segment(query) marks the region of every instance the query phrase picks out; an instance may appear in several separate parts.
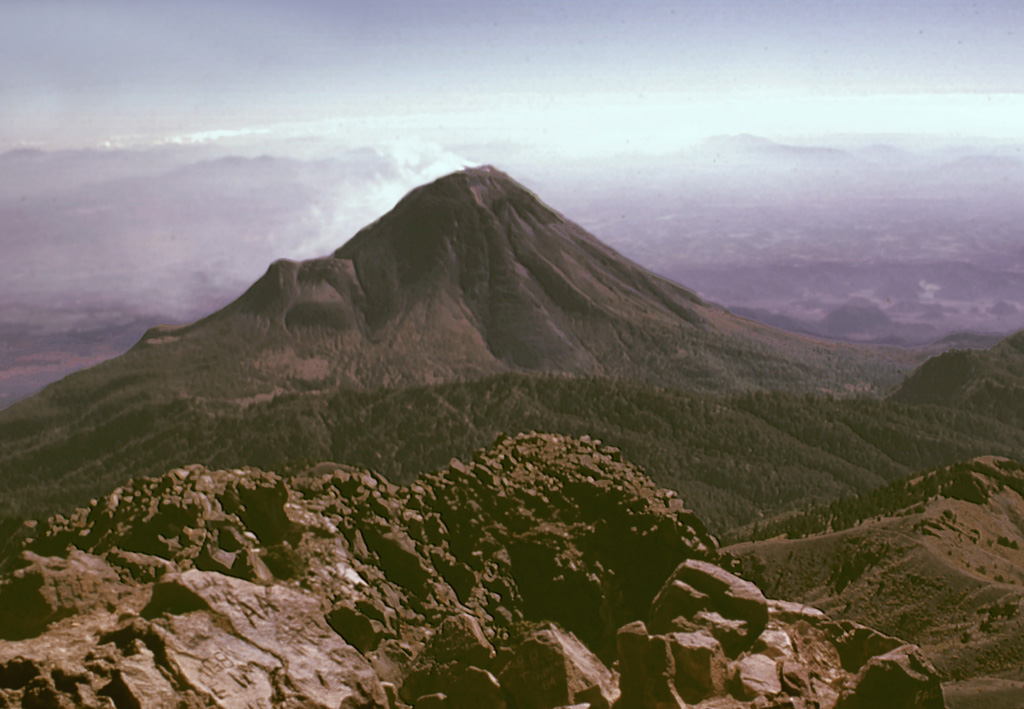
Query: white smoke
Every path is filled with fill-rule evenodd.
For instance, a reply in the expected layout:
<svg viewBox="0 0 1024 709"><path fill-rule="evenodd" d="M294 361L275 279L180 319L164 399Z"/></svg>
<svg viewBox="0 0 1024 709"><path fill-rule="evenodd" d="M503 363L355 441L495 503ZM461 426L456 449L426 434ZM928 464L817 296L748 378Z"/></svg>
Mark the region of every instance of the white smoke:
<svg viewBox="0 0 1024 709"><path fill-rule="evenodd" d="M0 302L97 313L156 314L171 320L193 319L225 304L256 279L278 258L303 259L327 255L393 206L407 191L463 166L466 161L433 143L402 139L385 145L352 149L324 144L318 157L226 157L223 152L165 145L156 151L125 150L66 153L28 153L0 156L0 243L8 273L0 284ZM25 175L31 175L33 188L27 189Z"/></svg>

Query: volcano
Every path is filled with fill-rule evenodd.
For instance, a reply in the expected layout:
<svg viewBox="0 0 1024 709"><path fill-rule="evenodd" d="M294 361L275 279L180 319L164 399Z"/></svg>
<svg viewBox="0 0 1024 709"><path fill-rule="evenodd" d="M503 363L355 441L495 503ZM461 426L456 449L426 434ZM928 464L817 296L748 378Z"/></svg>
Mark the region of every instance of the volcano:
<svg viewBox="0 0 1024 709"><path fill-rule="evenodd" d="M144 469L156 472L195 460L202 433L230 418L238 423L219 448L231 450L241 433L274 439L275 462L334 448L338 438L365 435L370 418L354 430L326 430L322 411L341 392L377 397L414 387L470 382L508 374L625 382L705 393L731 393L761 390L849 392L876 391L896 382L892 354L787 334L734 315L626 259L545 204L523 186L493 167L463 170L412 191L389 212L327 257L298 262L279 260L236 301L192 325L154 327L126 354L73 374L0 412L0 509L22 509L24 490L34 490L33 500L90 499ZM311 419L308 426L289 418L285 440L280 438L281 423L256 422L250 415L273 403ZM450 432L438 431L431 436L450 438Z"/></svg>
<svg viewBox="0 0 1024 709"><path fill-rule="evenodd" d="M158 386L172 386L177 393L228 398L274 395L282 391L336 386L369 389L459 381L510 371L613 377L705 391L748 390L770 386L809 389L835 377L837 359L850 355L847 349L815 343L760 326L701 300L696 294L636 265L539 200L533 193L499 170L488 166L463 170L411 191L392 211L365 228L328 257L299 262L280 260L233 304L190 326L152 328L134 349L109 367L132 370L152 382L152 365L159 366Z"/></svg>

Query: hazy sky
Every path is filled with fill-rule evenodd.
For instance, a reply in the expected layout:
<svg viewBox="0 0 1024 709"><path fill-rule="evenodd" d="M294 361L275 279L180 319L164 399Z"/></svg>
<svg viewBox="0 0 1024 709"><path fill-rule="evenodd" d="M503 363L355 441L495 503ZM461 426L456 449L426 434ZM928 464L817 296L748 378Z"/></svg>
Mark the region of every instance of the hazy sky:
<svg viewBox="0 0 1024 709"><path fill-rule="evenodd" d="M777 137L850 132L917 133L1020 139L1024 131L1024 1L944 2L940 0L691 0L487 1L473 0L303 0L284 2L265 0L1 0L0 5L0 150L26 144L50 148L140 144L242 134L257 138L326 135L353 146L414 138L449 144L516 140L569 151L669 150L710 134L748 132Z"/></svg>

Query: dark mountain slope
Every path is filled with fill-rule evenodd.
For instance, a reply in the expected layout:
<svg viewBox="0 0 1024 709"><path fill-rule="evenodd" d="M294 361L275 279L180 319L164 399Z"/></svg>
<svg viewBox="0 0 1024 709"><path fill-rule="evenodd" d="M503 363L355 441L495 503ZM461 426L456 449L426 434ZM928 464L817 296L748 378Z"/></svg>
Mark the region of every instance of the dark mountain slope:
<svg viewBox="0 0 1024 709"><path fill-rule="evenodd" d="M954 706L998 706L990 701L1009 687L1019 692L1024 680L1024 534L1020 523L1024 515L1024 466L1007 459L985 457L897 481L860 498L841 501L768 528L766 534L788 527L796 538L776 538L728 547L728 551L741 559L745 570L769 593L782 594L819 607L837 616L868 624L920 644L931 660L951 679L964 682L963 693L970 687L988 686L970 702L966 696Z"/></svg>
<svg viewBox="0 0 1024 709"><path fill-rule="evenodd" d="M622 380L507 374L469 382L372 392L349 391L292 393L248 404L187 400L147 406L70 434L56 430L35 437L44 443L28 450L0 442L0 468L6 473L0 484L0 514L39 515L81 504L135 475L158 475L167 468L199 462L215 468L253 465L282 471L325 460L345 460L379 470L395 482L407 482L419 469L444 466L452 456L465 456L501 432L558 431L573 435L593 434L622 448L633 459L644 465L659 484L680 491L717 532L755 520L759 515L800 508L868 490L917 470L991 452L1024 459L1024 446L1017 428L971 413L935 407L914 407L867 398L831 400L823 397L760 393L721 397L664 389Z"/></svg>
<svg viewBox="0 0 1024 709"><path fill-rule="evenodd" d="M643 331L678 340L677 329L705 323L704 306L692 293L641 270L547 207L506 175L488 167L458 173L413 191L388 214L358 234L330 258L301 263L279 262L233 305L210 320L212 324L246 315L267 324L272 337L283 344L298 344L300 352L341 341L346 347L330 348L330 378L360 387L448 380L512 369L635 375L652 348L629 347Z"/></svg>
<svg viewBox="0 0 1024 709"><path fill-rule="evenodd" d="M917 404L933 404L970 410L1009 422L1024 422L1024 331L1006 338L989 350L960 350L947 352L930 359L918 368L891 397L895 401Z"/></svg>

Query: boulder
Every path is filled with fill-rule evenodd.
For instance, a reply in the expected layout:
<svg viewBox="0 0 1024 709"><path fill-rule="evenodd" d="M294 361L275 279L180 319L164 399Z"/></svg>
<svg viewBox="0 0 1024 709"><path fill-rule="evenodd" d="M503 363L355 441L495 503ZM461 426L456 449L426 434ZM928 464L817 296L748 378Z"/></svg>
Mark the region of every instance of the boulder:
<svg viewBox="0 0 1024 709"><path fill-rule="evenodd" d="M730 625L716 622L716 617L741 623L724 634L731 636L723 645L732 658L749 648L765 628L769 618L767 601L756 585L744 580L713 564L695 559L689 559L679 566L658 593L649 616L649 629L656 634L688 629L707 624L725 626Z"/></svg>
<svg viewBox="0 0 1024 709"><path fill-rule="evenodd" d="M501 687L497 679L489 671L470 666L454 683L448 696L447 706L451 709L506 709L507 704Z"/></svg>
<svg viewBox="0 0 1024 709"><path fill-rule="evenodd" d="M152 652L139 642L133 654L123 658L107 684L99 690L98 694L112 698L116 706L147 707L170 707L178 704L178 694L164 675L159 671Z"/></svg>
<svg viewBox="0 0 1024 709"><path fill-rule="evenodd" d="M162 598L192 599L185 605L164 603L145 612L164 644L165 661L170 671L185 684L210 701L223 701L228 697L238 704L288 706L374 708L384 709L389 705L381 682L365 659L326 624L317 599L302 592L285 586L262 586L214 572L194 570L166 576L156 588L164 588Z"/></svg>
<svg viewBox="0 0 1024 709"><path fill-rule="evenodd" d="M826 623L823 627L832 635L835 646L839 653L843 668L848 672L856 673L871 658L886 653L903 645L903 641L852 621L843 621Z"/></svg>
<svg viewBox="0 0 1024 709"><path fill-rule="evenodd" d="M576 703L578 694L598 686L605 703L612 704L618 696L615 675L571 633L554 627L548 627L531 633L519 646L499 677L501 685L514 701L517 709L543 709Z"/></svg>
<svg viewBox="0 0 1024 709"><path fill-rule="evenodd" d="M102 558L77 550L71 550L67 557L43 557L28 551L22 553L24 567L14 571L9 582L0 587L0 640L18 640L33 637L43 632L50 623L72 615L88 612L94 608L116 608L121 598L130 593L131 589L120 581L118 574Z"/></svg>
<svg viewBox="0 0 1024 709"><path fill-rule="evenodd" d="M406 701L410 702L426 695L447 692L469 667L474 666L486 670L495 656L495 651L485 635L476 617L461 612L446 618L417 656L405 675L399 695Z"/></svg>
<svg viewBox="0 0 1024 709"><path fill-rule="evenodd" d="M779 627L770 627L763 631L754 644L753 651L775 659L790 657L794 654L794 648L793 643L787 632Z"/></svg>
<svg viewBox="0 0 1024 709"><path fill-rule="evenodd" d="M911 645L904 645L884 654L873 657L867 661L840 696L835 709L943 709L945 705L940 679L935 669L924 657L918 647Z"/></svg>
<svg viewBox="0 0 1024 709"><path fill-rule="evenodd" d="M358 610L347 605L338 605L329 612L326 617L328 624L347 642L364 654L375 649L388 630L381 621L370 618Z"/></svg>
<svg viewBox="0 0 1024 709"><path fill-rule="evenodd" d="M750 700L764 696L769 697L779 694L782 690L779 668L775 660L760 654L751 654L735 663L733 678L733 690L736 697L745 700Z"/></svg>
<svg viewBox="0 0 1024 709"><path fill-rule="evenodd" d="M802 663L793 659L784 659L781 664L781 668L780 677L783 691L790 695L806 695L810 693L812 685L809 669Z"/></svg>
<svg viewBox="0 0 1024 709"><path fill-rule="evenodd" d="M424 592L429 586L431 580L436 574L425 559L419 552L415 541L406 533L393 530L383 530L373 527L363 530L363 536L369 550L377 554L386 577L396 583L413 591Z"/></svg>
<svg viewBox="0 0 1024 709"><path fill-rule="evenodd" d="M495 650L486 637L477 618L468 614L462 613L447 617L441 624L438 631L429 642L429 654L439 662L460 661L480 667L487 667L489 662L495 657Z"/></svg>
<svg viewBox="0 0 1024 709"><path fill-rule="evenodd" d="M687 703L698 703L704 699L723 692L725 687L727 675L727 660L720 644L715 638L706 633L673 633L666 636L674 663L674 684L681 698Z"/></svg>
<svg viewBox="0 0 1024 709"><path fill-rule="evenodd" d="M744 651L750 648L753 643L751 638L749 625L743 620L734 618L727 618L715 611L700 611L692 621L682 621L675 624L682 629L695 630L709 633L720 643L727 656L731 658L737 658Z"/></svg>
<svg viewBox="0 0 1024 709"><path fill-rule="evenodd" d="M666 632L673 627L673 622L676 618L693 619L701 610L708 610L712 607L710 596L697 590L692 586L678 579L670 578L655 597L648 619L648 623L650 628Z"/></svg>
<svg viewBox="0 0 1024 709"><path fill-rule="evenodd" d="M768 603L769 617L781 623L794 624L801 621L814 625L826 620L824 612L815 607L800 603L769 598Z"/></svg>
<svg viewBox="0 0 1024 709"><path fill-rule="evenodd" d="M676 689L675 676L675 663L671 645L664 636L650 637L643 622L637 621L621 627L616 637L620 681L619 686L621 694L618 701L614 704L615 709L685 709L685 703Z"/></svg>
<svg viewBox="0 0 1024 709"><path fill-rule="evenodd" d="M41 674L39 666L31 660L23 657L15 657L4 663L0 663L0 689L23 689L34 678Z"/></svg>

